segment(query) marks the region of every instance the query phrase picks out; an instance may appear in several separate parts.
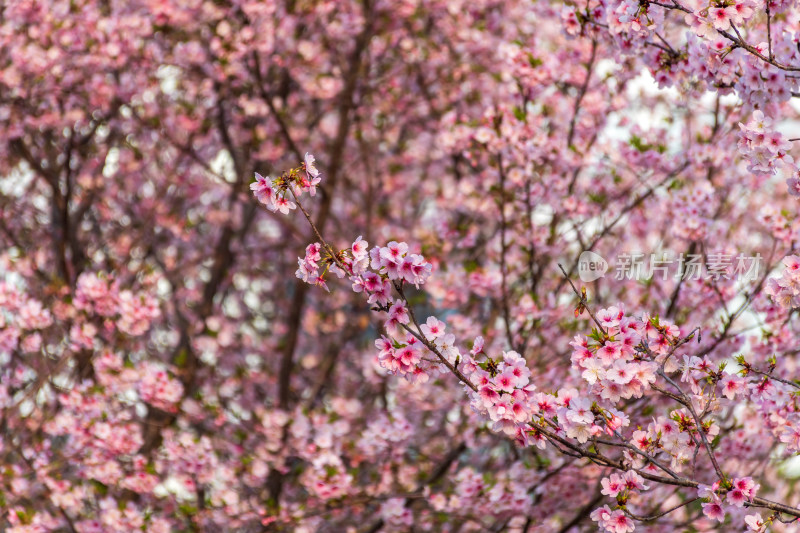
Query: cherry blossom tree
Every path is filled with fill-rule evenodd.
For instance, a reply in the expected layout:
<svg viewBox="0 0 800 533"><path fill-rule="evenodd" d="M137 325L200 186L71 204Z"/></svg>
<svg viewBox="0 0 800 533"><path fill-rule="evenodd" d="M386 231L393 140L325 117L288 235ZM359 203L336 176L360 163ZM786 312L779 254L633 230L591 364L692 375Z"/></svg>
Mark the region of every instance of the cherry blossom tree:
<svg viewBox="0 0 800 533"><path fill-rule="evenodd" d="M17 0L0 5L0 527L8 532L225 531L503 531L526 532L796 531L800 515L796 484L800 446L800 283L797 101L800 96L800 4L787 0L471 0L207 1L199 0Z"/></svg>

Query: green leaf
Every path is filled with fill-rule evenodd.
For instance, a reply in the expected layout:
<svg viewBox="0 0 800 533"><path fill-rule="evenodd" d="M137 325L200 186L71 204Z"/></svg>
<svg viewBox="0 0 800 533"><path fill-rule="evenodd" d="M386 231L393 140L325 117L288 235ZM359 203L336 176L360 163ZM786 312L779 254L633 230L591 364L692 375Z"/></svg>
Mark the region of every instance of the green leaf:
<svg viewBox="0 0 800 533"><path fill-rule="evenodd" d="M101 496L105 496L108 492L108 487L104 484L96 480L91 480L92 485L94 486L97 493Z"/></svg>
<svg viewBox="0 0 800 533"><path fill-rule="evenodd" d="M177 367L181 368L185 367L188 361L188 350L185 348L179 352L175 358L174 363Z"/></svg>

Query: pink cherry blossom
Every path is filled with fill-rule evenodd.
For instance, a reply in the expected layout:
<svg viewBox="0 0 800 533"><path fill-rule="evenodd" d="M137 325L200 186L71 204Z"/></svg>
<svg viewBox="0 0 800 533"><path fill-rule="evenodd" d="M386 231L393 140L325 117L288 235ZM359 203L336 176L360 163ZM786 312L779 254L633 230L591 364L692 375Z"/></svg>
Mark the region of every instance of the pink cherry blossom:
<svg viewBox="0 0 800 533"><path fill-rule="evenodd" d="M725 517L725 512L723 508L722 503L718 497L714 497L710 502L704 502L702 505L704 515L713 520L716 520L720 522L724 521Z"/></svg>

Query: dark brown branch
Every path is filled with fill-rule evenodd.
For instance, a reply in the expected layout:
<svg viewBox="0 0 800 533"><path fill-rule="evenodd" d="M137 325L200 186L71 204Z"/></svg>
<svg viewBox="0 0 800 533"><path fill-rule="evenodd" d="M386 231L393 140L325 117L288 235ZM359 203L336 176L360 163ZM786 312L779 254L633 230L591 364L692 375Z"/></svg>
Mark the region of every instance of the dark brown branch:
<svg viewBox="0 0 800 533"><path fill-rule="evenodd" d="M575 131L575 127L581 104L587 92L596 56L596 53L598 45L596 40L592 40L591 54L588 62L586 65L586 76L583 83L580 88L579 92L574 104L573 115L569 125L569 128L567 138L567 147L571 148Z"/></svg>

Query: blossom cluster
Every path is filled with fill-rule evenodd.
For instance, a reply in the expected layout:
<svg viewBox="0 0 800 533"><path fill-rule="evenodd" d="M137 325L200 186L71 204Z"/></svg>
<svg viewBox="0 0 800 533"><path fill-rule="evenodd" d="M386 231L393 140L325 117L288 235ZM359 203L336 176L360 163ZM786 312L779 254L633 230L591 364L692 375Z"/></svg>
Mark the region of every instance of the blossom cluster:
<svg viewBox="0 0 800 533"><path fill-rule="evenodd" d="M648 4L644 4L636 0L622 0L617 2L613 2L609 5L607 18L609 27L613 33L617 34L624 32L645 37L653 30L657 30L664 23L664 10L658 9L651 9Z"/></svg>
<svg viewBox="0 0 800 533"><path fill-rule="evenodd" d="M728 482L716 481L711 486L700 484L697 491L698 497L704 500L702 504L703 512L708 518L722 522L725 518L725 505L742 508L747 502L753 501L760 486L750 477L743 477L741 478L736 478ZM751 522L746 520L748 526ZM722 497L725 497L724 503Z"/></svg>
<svg viewBox="0 0 800 533"><path fill-rule="evenodd" d="M785 140L780 132L774 130L773 122L760 110L756 110L749 121L745 124L739 123L739 150L750 162L748 168L751 172L758 173L774 174L779 166L787 167L793 173L798 172L792 157L787 152L791 147L791 142Z"/></svg>
<svg viewBox="0 0 800 533"><path fill-rule="evenodd" d="M75 291L75 307L87 313L94 313L104 318L117 318L116 323L120 330L132 336L142 335L161 314L157 299L153 295L146 291L136 294L128 289L120 290L118 282L101 273L87 272L81 274L78 278Z"/></svg>
<svg viewBox="0 0 800 533"><path fill-rule="evenodd" d="M600 529L608 533L627 533L635 530L635 524L631 518L625 514L625 506L631 496L649 488L644 483L644 478L631 469L621 474L614 473L601 480L602 494L616 499L619 508L613 510L607 505L594 510L590 516L593 521L597 522Z"/></svg>
<svg viewBox="0 0 800 533"><path fill-rule="evenodd" d="M766 283L765 291L779 306L789 309L800 307L800 256L796 255L790 255L783 259L784 268L779 278L770 278Z"/></svg>
<svg viewBox="0 0 800 533"><path fill-rule="evenodd" d="M41 331L53 324L54 319L50 311L38 300L27 295L25 291L14 284L0 280L0 365L7 363L16 349L21 347L24 352L35 352L39 350L42 344L42 336Z"/></svg>
<svg viewBox="0 0 800 533"><path fill-rule="evenodd" d="M141 371L143 380L139 383L139 393L143 401L158 408L168 411L176 411L176 404L182 399L183 395L184 389L180 381L169 375L165 368L154 365L148 362Z"/></svg>
<svg viewBox="0 0 800 533"><path fill-rule="evenodd" d="M601 480L602 490L600 493L623 501L627 500L627 495L632 491L646 490L648 488L644 484L644 479L632 469L622 474L615 473Z"/></svg>
<svg viewBox="0 0 800 533"><path fill-rule="evenodd" d="M488 416L492 423L492 429L527 442L527 433L532 416L540 412L536 400L535 385L530 381L531 373L524 358L516 352L512 351L503 352L500 362L486 356L486 362L478 362L474 356L482 352L482 338L475 343L471 352L462 366L464 373L476 387L477 391L469 391L471 407L477 412Z"/></svg>
<svg viewBox="0 0 800 533"><path fill-rule="evenodd" d="M307 152L301 167L290 170L277 178L266 177L256 172L254 182L249 186L256 198L272 212L278 211L283 214L287 214L296 208L296 204L289 198L289 191L296 200L304 192L308 192L312 196L316 195L317 186L321 180L320 173L315 165L315 157Z"/></svg>
<svg viewBox="0 0 800 533"><path fill-rule="evenodd" d="M296 277L307 283L320 286L329 291L324 278L325 270L321 274L320 270L322 259L322 245L318 243L311 243L306 248L304 258L298 258L298 268L296 272ZM326 266L330 267L330 261L326 261Z"/></svg>
<svg viewBox="0 0 800 533"><path fill-rule="evenodd" d="M593 521L597 522L601 530L608 533L628 533L635 530L635 524L631 518L626 515L622 509L612 510L606 505L593 511L590 515Z"/></svg>
<svg viewBox="0 0 800 533"><path fill-rule="evenodd" d="M697 2L694 12L685 16L686 21L698 35L711 39L717 37L717 30L729 30L732 25L740 26L755 13L755 3L751 0L737 0L732 2L707 2L703 1Z"/></svg>
<svg viewBox="0 0 800 533"><path fill-rule="evenodd" d="M678 327L668 324L659 324L656 319L640 321L626 316L620 307L614 306L597 311L597 318L602 330L594 330L591 339L579 335L570 343L573 348L572 359L574 367L581 371L584 380L592 386L592 392L601 398L613 403L625 398L641 397L649 386L655 381L659 359L665 359L672 342L679 333ZM648 360L641 355L642 348L647 350L657 357L653 360Z"/></svg>
<svg viewBox="0 0 800 533"><path fill-rule="evenodd" d="M355 292L366 291L370 305L375 303L385 307L395 300L390 295L391 283L396 281L412 284L417 288L424 284L432 272L432 265L419 254L411 253L406 242L391 241L385 247L375 246L368 253L368 243L359 236L346 251L335 252L326 244L316 242L307 246L305 256L298 259L297 277L308 283L320 286L329 291L324 277L329 271L341 278L348 274ZM296 199L304 190L314 196L317 184L321 181L320 173L314 165L314 157L307 153L302 168L291 170L276 182L257 174L251 189L258 200L273 211L280 209L285 214L296 205L275 192L274 183L283 183L284 188L291 187ZM305 179L300 174L301 169L305 172Z"/></svg>
<svg viewBox="0 0 800 533"><path fill-rule="evenodd" d="M694 453L697 449L697 429L696 424L692 416L684 410L674 410L669 418L661 416L649 424L645 430L635 430L632 435L632 444L638 449L648 454L652 457L663 460L665 456L669 463L669 468L679 473L692 458ZM711 440L719 431L719 427L709 423L708 428L704 425L701 429Z"/></svg>

